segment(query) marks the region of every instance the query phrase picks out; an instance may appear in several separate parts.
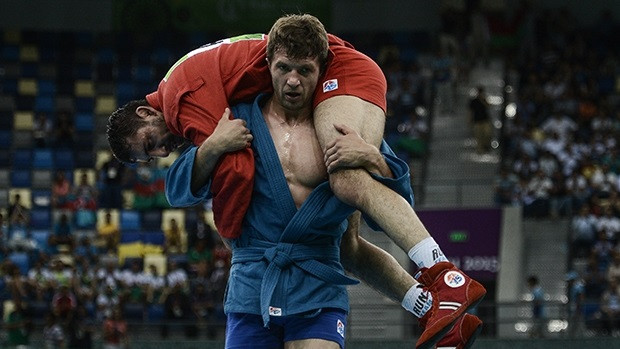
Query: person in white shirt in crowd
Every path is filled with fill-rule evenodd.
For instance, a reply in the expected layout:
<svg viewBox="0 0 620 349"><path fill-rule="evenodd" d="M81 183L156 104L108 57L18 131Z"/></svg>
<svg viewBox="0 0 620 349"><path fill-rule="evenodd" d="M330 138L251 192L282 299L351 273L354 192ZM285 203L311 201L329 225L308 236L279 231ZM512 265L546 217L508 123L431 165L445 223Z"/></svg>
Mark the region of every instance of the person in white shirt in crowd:
<svg viewBox="0 0 620 349"><path fill-rule="evenodd" d="M163 275L160 275L156 266L152 264L148 266L148 271L145 275L143 282L146 287L147 291L147 303L155 303L160 302L160 298L165 289L166 281Z"/></svg>
<svg viewBox="0 0 620 349"><path fill-rule="evenodd" d="M96 276L98 283L101 288L108 286L110 286L114 288L117 287L122 276L122 272L118 267L115 261L106 261L103 266L98 269Z"/></svg>
<svg viewBox="0 0 620 349"><path fill-rule="evenodd" d="M578 128L577 124L569 117L565 115L559 111L555 111L549 118L542 123L541 128L545 133L550 134L557 133L561 139L565 140L565 141L571 138L573 132L575 132Z"/></svg>
<svg viewBox="0 0 620 349"><path fill-rule="evenodd" d="M114 310L120 303L120 298L115 288L109 285L106 285L103 291L97 296L96 301L96 310L97 308L96 316L98 321L102 321L106 318L111 316Z"/></svg>
<svg viewBox="0 0 620 349"><path fill-rule="evenodd" d="M180 284L185 291L189 286L188 276L186 271L175 261L171 260L168 264L168 272L165 278L167 288L170 289L174 288L175 285Z"/></svg>
<svg viewBox="0 0 620 349"><path fill-rule="evenodd" d="M596 217L591 212L590 204L584 203L580 209L578 214L573 217L571 221L572 243L572 253L573 257L586 257L589 253L593 245L597 235L596 223L597 221Z"/></svg>

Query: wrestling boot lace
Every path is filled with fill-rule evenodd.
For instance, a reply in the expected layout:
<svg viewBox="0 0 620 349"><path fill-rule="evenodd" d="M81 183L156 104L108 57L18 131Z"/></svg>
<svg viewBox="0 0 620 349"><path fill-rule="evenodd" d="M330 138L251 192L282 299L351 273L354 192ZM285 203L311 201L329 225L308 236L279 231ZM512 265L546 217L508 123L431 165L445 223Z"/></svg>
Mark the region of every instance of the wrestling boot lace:
<svg viewBox="0 0 620 349"><path fill-rule="evenodd" d="M468 349L472 346L482 329L482 321L476 316L466 313L460 317L452 328L437 344L437 349Z"/></svg>
<svg viewBox="0 0 620 349"><path fill-rule="evenodd" d="M422 270L418 280L432 296L433 304L423 317L419 319L420 326L424 329L416 344L416 349L429 349L434 347L454 325L459 318L469 309L477 305L487 292L482 285L469 277L449 262L440 262L430 268Z"/></svg>

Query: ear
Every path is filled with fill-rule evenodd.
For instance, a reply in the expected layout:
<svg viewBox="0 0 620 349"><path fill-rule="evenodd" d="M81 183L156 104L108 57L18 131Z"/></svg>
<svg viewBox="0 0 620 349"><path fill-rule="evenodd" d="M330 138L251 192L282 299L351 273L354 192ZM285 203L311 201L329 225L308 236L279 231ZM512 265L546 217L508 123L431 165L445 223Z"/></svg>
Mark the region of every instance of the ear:
<svg viewBox="0 0 620 349"><path fill-rule="evenodd" d="M157 113L157 111L153 108L149 106L140 106L136 108L136 115L141 118L145 119L149 117L149 116L156 115Z"/></svg>

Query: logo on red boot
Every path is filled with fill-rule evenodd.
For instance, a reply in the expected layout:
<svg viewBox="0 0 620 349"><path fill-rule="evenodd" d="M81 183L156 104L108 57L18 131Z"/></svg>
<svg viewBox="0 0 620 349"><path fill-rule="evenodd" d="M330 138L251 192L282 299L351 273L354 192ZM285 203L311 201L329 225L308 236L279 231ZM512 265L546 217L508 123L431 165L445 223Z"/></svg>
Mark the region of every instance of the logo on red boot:
<svg viewBox="0 0 620 349"><path fill-rule="evenodd" d="M444 276L444 281L449 287L456 288L463 286L465 283L465 276L457 271L448 271Z"/></svg>

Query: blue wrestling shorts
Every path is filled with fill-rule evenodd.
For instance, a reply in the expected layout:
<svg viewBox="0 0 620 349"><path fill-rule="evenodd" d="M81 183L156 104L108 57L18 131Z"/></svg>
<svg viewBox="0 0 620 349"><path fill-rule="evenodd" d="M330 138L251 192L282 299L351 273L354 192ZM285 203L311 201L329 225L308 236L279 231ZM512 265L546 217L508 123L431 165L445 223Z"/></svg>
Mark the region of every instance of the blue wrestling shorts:
<svg viewBox="0 0 620 349"><path fill-rule="evenodd" d="M264 327L261 315L238 313L232 313L227 315L226 342L225 349L257 348L271 349L276 348L283 348L285 342L314 338L332 341L339 344L340 348L344 348L346 320L347 313L340 309L326 308L308 315L297 315L277 317L271 315L269 328Z"/></svg>

